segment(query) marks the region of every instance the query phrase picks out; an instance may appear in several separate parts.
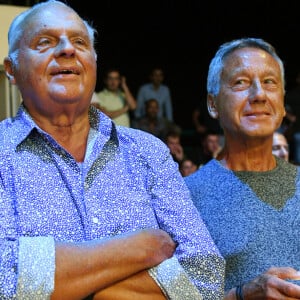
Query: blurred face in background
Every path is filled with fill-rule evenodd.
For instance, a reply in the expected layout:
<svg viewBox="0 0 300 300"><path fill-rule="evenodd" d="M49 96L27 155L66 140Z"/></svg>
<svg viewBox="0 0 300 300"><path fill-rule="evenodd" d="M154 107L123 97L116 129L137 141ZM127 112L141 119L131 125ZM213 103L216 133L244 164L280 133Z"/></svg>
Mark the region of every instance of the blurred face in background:
<svg viewBox="0 0 300 300"><path fill-rule="evenodd" d="M159 110L159 106L158 102L154 99L151 99L146 102L146 114L148 118L152 119L156 119L158 115Z"/></svg>
<svg viewBox="0 0 300 300"><path fill-rule="evenodd" d="M115 71L108 73L106 78L105 81L105 85L108 90L114 92L118 91L120 87L121 81L121 76L119 72Z"/></svg>
<svg viewBox="0 0 300 300"><path fill-rule="evenodd" d="M220 143L219 136L216 134L208 134L204 140L203 143L203 148L204 152L208 154L212 154L213 156L219 151L221 146Z"/></svg>
<svg viewBox="0 0 300 300"><path fill-rule="evenodd" d="M160 69L156 69L152 71L150 78L151 82L156 86L158 86L163 82L164 78L164 74L162 70Z"/></svg>
<svg viewBox="0 0 300 300"><path fill-rule="evenodd" d="M170 150L171 154L176 154L177 151L182 147L181 144L180 137L178 136L168 136L166 142L166 143Z"/></svg>
<svg viewBox="0 0 300 300"><path fill-rule="evenodd" d="M276 132L275 132L273 136L273 140L272 151L273 154L286 160L287 161L289 161L289 146L287 141L284 135L280 133Z"/></svg>
<svg viewBox="0 0 300 300"><path fill-rule="evenodd" d="M193 161L189 159L186 159L182 161L180 165L180 172L183 177L187 176L193 173L197 170L197 166Z"/></svg>

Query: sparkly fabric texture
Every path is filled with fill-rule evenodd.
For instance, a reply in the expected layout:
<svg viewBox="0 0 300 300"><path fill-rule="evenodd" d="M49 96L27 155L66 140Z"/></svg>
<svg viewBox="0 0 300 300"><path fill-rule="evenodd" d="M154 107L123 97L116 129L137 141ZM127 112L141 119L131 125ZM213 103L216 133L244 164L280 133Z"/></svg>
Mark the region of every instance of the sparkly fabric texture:
<svg viewBox="0 0 300 300"><path fill-rule="evenodd" d="M20 237L19 256L19 272L18 276L17 299L27 300L36 299L44 300L49 299L54 288L55 258L55 247L53 238L49 237ZM35 275L39 273L39 277ZM31 279L35 277L35 281Z"/></svg>
<svg viewBox="0 0 300 300"><path fill-rule="evenodd" d="M180 300L184 299L203 300L197 288L191 284L190 279L186 275L178 261L173 257L161 263L160 265L149 270L149 274L157 281L159 285L164 285L161 287L164 292L167 298L167 299ZM185 289L179 288L182 286L190 287ZM174 286L177 287L174 290Z"/></svg>
<svg viewBox="0 0 300 300"><path fill-rule="evenodd" d="M218 248L226 261L225 286L225 291L249 281L273 266L290 266L300 271L300 241L298 237L300 225L300 185L299 168L276 157L277 167L271 171L263 172L234 172L223 167L215 158L199 169L196 173L184 178L191 192L192 197ZM263 183L268 184L268 187L263 188ZM274 189L277 193L274 200ZM283 187L287 185L290 189Z"/></svg>
<svg viewBox="0 0 300 300"><path fill-rule="evenodd" d="M16 293L18 274L25 274L18 262L19 237L52 237L58 241L70 241L77 242L109 237L143 228L160 228L168 232L178 244L175 255L186 275L199 290L205 300L223 298L225 262L212 240L196 208L192 203L189 192L178 170L177 164L173 161L165 144L150 134L127 127L116 127L108 117L91 106L89 115L92 129L90 139L93 143L88 152L83 163L77 164L73 157L57 144L53 138L38 128L22 105L15 118L5 120L0 123L0 236L1 256L0 299L12 299ZM30 278L22 278L22 287L34 285L40 291L37 285L46 281L38 277L46 275L40 273L46 268L42 267ZM175 285L160 283L167 291L179 289L189 292L189 286L177 281L173 281ZM44 264L49 266L48 253L45 253ZM177 268L173 271L166 269L167 274L177 274ZM49 268L49 282L54 281ZM45 291L45 300L49 293ZM33 300L42 298L38 295Z"/></svg>

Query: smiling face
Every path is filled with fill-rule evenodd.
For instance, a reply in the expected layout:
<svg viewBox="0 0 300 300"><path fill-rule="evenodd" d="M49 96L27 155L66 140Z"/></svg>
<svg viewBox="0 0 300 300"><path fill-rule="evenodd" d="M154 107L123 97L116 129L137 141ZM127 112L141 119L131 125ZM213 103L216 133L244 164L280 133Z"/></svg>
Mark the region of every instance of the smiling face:
<svg viewBox="0 0 300 300"><path fill-rule="evenodd" d="M272 136L274 131L280 126L282 119L285 114L284 103L284 88L280 68L276 60L269 54L261 49L253 48L242 48L234 51L225 58L223 70L221 76L221 85L219 94L214 98L209 94L208 101L214 116L218 118L226 136L245 137L243 138Z"/></svg>
<svg viewBox="0 0 300 300"><path fill-rule="evenodd" d="M75 105L79 108L85 109L89 104L96 82L96 55L85 24L75 12L69 8L58 4L52 3L47 6L37 10L25 23L24 33L19 43L19 53L17 63L13 66L6 61L6 71L12 75L11 81L19 87L26 107L35 114L47 114L67 106Z"/></svg>

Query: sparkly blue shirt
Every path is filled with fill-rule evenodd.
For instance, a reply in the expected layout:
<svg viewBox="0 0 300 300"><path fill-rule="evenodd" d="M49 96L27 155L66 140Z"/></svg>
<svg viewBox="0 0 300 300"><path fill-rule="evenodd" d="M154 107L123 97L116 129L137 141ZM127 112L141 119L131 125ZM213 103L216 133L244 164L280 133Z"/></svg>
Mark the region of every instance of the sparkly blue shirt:
<svg viewBox="0 0 300 300"><path fill-rule="evenodd" d="M49 135L38 127L22 104L16 116L0 122L0 256L0 299L49 299L54 287L55 259L55 241L69 241L78 242L109 237L143 228L160 228L168 232L178 244L175 254L172 258L149 270L149 274L155 279L169 299L201 299L200 292L203 299L223 299L224 260L217 249L191 200L189 192L165 144L148 133L130 128L117 126L101 112L91 106L89 114L91 129L84 163L80 164Z"/></svg>

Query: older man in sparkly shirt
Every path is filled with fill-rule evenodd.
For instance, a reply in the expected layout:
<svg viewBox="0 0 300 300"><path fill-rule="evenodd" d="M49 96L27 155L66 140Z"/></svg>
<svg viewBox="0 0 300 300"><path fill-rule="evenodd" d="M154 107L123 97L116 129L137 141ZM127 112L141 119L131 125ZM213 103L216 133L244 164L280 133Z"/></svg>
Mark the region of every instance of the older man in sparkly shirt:
<svg viewBox="0 0 300 300"><path fill-rule="evenodd" d="M93 44L93 29L76 14L71 8L59 1L47 1L36 5L16 18L11 25L9 33L9 56L4 61L5 70L11 84L16 84L21 93L23 101L16 116L0 122L0 245L1 249L0 272L0 299L27 299L78 300L86 298L108 300L149 299L223 299L223 283L224 260L215 246L192 201L186 186L165 144L150 134L141 131L115 125L112 120L90 105L96 78L96 55Z"/></svg>

